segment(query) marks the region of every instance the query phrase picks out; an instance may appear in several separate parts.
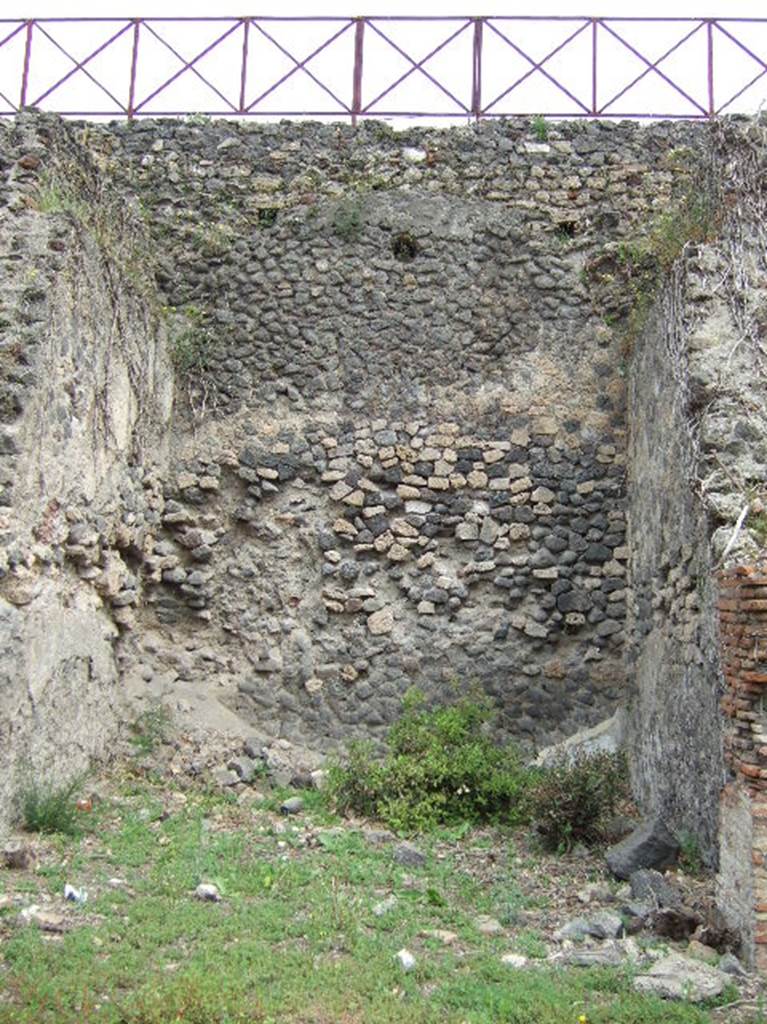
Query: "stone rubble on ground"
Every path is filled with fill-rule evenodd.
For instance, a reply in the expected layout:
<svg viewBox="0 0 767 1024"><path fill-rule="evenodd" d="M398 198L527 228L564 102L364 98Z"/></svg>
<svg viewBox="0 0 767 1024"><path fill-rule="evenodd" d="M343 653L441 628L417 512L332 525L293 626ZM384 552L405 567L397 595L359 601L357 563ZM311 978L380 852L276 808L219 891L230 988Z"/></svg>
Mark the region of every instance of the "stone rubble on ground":
<svg viewBox="0 0 767 1024"><path fill-rule="evenodd" d="M416 959L412 953L404 947L396 953L396 958L404 972L410 972L416 968Z"/></svg>
<svg viewBox="0 0 767 1024"><path fill-rule="evenodd" d="M426 855L410 842L405 841L398 844L393 852L393 857L396 863L408 867L421 867L425 865L426 861Z"/></svg>
<svg viewBox="0 0 767 1024"><path fill-rule="evenodd" d="M201 901L214 902L220 902L222 898L218 887L212 883L200 883L195 890L195 897Z"/></svg>
<svg viewBox="0 0 767 1024"><path fill-rule="evenodd" d="M618 879L628 880L633 873L643 868L665 868L675 863L679 853L679 844L659 817L641 824L626 838L608 849L604 857L610 870Z"/></svg>
<svg viewBox="0 0 767 1024"><path fill-rule="evenodd" d="M697 1003L716 998L732 980L731 976L709 965L677 953L672 953L655 962L646 973L638 975L634 980L634 987L639 993L656 995L664 999L685 1001Z"/></svg>

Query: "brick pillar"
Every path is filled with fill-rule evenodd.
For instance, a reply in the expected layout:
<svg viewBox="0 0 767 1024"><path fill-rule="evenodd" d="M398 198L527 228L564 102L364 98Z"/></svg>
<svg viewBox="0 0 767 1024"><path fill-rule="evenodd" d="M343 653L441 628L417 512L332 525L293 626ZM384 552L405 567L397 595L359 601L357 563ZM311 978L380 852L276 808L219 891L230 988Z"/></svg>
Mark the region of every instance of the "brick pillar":
<svg viewBox="0 0 767 1024"><path fill-rule="evenodd" d="M726 918L743 935L745 956L762 972L767 972L767 756L767 576L764 569L740 567L720 573L719 610L722 666L725 680L725 693L720 705L727 720L724 738L725 757L733 777L722 792L721 811L719 905Z"/></svg>

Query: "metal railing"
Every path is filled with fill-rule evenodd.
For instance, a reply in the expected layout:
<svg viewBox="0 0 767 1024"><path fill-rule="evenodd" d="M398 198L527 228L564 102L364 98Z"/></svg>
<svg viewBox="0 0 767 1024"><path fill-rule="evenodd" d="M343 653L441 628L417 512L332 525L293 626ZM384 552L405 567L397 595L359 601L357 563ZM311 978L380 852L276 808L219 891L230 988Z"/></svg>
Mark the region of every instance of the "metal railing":
<svg viewBox="0 0 767 1024"><path fill-rule="evenodd" d="M754 111L767 93L767 18L418 17L58 18L0 21L0 117L33 107L78 117L207 116L347 118L354 123L363 118L483 119L524 114L584 118L708 118L739 110Z"/></svg>

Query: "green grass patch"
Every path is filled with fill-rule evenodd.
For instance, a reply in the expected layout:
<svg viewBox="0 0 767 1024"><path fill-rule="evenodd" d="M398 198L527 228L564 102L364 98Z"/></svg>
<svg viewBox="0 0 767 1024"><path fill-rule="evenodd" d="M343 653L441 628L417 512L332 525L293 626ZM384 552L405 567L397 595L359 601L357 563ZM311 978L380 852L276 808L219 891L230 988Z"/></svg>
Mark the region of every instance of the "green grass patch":
<svg viewBox="0 0 767 1024"><path fill-rule="evenodd" d="M81 819L76 806L77 797L82 788L84 779L79 776L70 782L60 786L44 781L32 781L21 791L20 804L22 821L26 831L46 834L58 833L73 836L81 830Z"/></svg>
<svg viewBox="0 0 767 1024"><path fill-rule="evenodd" d="M536 893L523 890L513 839L504 833L443 830L419 841L427 855L425 866L411 870L395 863L391 844L373 845L359 829L329 823L327 811L283 820L267 808L246 809L205 792L187 792L185 801L173 799L155 783L133 783L129 791L104 802L90 834L48 839L38 874L3 879L17 894L33 883L27 902L46 903L70 920L73 930L54 938L0 916L0 1024L243 1024L486 1024L491 1021L531 1024L575 1024L581 1013L593 1024L707 1024L707 1010L661 1003L632 992L630 974L623 970L554 970L546 965L544 935L516 914L535 905ZM485 936L475 927L477 914L492 914L503 920L505 935ZM64 880L90 892L84 907L62 903L60 895ZM503 964L499 957L510 950L536 958L536 966L520 972ZM193 891L201 881L216 883L223 898L218 904L198 901ZM416 956L416 970L404 974L395 957L404 946ZM453 932L458 940L449 946L425 933L439 929ZM373 910L387 899L389 909L378 915Z"/></svg>

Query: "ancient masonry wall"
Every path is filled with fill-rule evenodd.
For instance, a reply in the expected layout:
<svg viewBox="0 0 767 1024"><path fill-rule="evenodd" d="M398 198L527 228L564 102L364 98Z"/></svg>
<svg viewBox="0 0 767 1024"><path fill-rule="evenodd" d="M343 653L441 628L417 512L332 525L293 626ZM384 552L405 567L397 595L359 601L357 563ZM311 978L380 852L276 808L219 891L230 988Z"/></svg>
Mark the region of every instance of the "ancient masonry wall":
<svg viewBox="0 0 767 1024"><path fill-rule="evenodd" d="M356 736L382 736L410 685L440 696L475 685L494 698L502 731L534 745L549 742L607 716L627 693L622 659L626 603L625 392L619 326L631 303L620 291L616 249L655 219L691 169L689 143L701 135L688 126L561 125L539 140L526 120L476 128L396 134L377 124L364 127L154 123L87 129L87 143L103 170L138 198L159 255L158 274L190 414L177 422L157 550L161 575L147 578L136 631L151 643L139 671L207 681L232 708L292 740L325 750Z"/></svg>
<svg viewBox="0 0 767 1024"><path fill-rule="evenodd" d="M767 426L763 340L766 322L765 261L764 126L718 124L711 137L713 216L696 243L687 243L641 330L634 334L630 368L628 465L629 589L626 666L635 683L632 701L632 770L641 805L659 812L678 835L695 837L707 862L719 865L719 905L727 920L745 936L745 954L764 966L765 907L759 850L765 823L759 781L762 771L760 684L761 575L736 567L762 565L765 537L764 482L767 477ZM731 725L723 730L722 708Z"/></svg>
<svg viewBox="0 0 767 1024"><path fill-rule="evenodd" d="M767 722L765 718L764 695L767 682L767 576L753 568L740 567L720 576L719 609L726 690L722 702L722 711L730 722L725 737L726 758L733 776L721 793L723 852L719 878L719 901L728 921L743 937L746 957L762 971L767 970L767 866L764 852L767 835Z"/></svg>
<svg viewBox="0 0 767 1024"><path fill-rule="evenodd" d="M689 382L689 296L697 277L700 304L693 313L720 351L734 338L732 328L720 335L701 305L709 302L700 274L700 258L690 255L673 273L636 344L632 357L629 406L630 433L629 456L630 599L627 626L626 665L634 684L632 695L631 761L634 786L643 806L654 808L673 829L695 836L708 863L715 864L718 852L718 800L724 779L719 703L721 674L710 539L712 528L699 492L699 418L707 403L693 408Z"/></svg>
<svg viewBox="0 0 767 1024"><path fill-rule="evenodd" d="M84 770L92 757L106 754L122 713L120 698L121 623L137 596L137 569L161 481L152 469L160 467L172 396L170 367L162 346L160 322L150 312L147 298L155 289L146 265L144 231L104 189L82 149L57 121L26 117L0 128L0 489L0 835L8 823L19 794L33 784L56 784ZM55 183L67 179L67 192Z"/></svg>
<svg viewBox="0 0 767 1024"><path fill-rule="evenodd" d="M45 117L28 117L3 131L6 315L2 332L3 502L0 596L11 657L4 665L0 804L7 815L23 757L66 773L108 747L119 713L116 682L210 692L255 728L324 751L358 736L381 737L411 684L440 696L475 685L494 699L501 732L537 746L603 719L620 703L633 702L635 781L643 805L696 835L712 863L716 858L716 807L725 772L718 705L720 686L712 577L746 502L749 516L726 557L754 562L759 541L758 499L767 469L759 341L764 308L760 206L749 184L761 141L735 125L723 141L710 126L561 124L538 138L527 121L396 134L381 126L185 124L67 125ZM699 188L701 160L712 151L728 188L718 242L687 246L653 313L641 293L642 241L668 237L668 214ZM721 862L744 864L732 842Z"/></svg>

